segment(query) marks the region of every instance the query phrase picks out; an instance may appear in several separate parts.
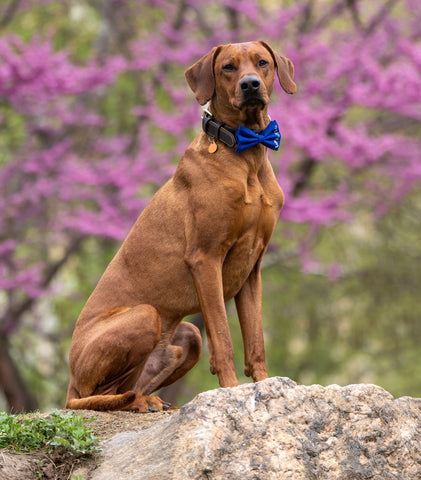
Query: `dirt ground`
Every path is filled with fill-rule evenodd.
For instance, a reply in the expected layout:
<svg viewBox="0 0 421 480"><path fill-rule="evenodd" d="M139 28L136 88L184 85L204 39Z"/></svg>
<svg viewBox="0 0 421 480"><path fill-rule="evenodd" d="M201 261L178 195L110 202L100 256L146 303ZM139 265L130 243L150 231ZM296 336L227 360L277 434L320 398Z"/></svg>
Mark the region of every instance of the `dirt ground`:
<svg viewBox="0 0 421 480"><path fill-rule="evenodd" d="M47 454L43 452L35 452L28 454L15 453L5 450L0 450L0 480L71 480L74 471L84 465L89 466L97 463L97 456L77 458L59 451L53 454ZM107 439L118 433L125 431L139 431L149 428L160 421L175 413L177 410L141 414L130 412L103 412L80 410L74 414L82 414L89 422L85 425L91 428L95 436L103 440ZM66 409L61 411L65 413Z"/></svg>
<svg viewBox="0 0 421 480"><path fill-rule="evenodd" d="M114 412L99 412L93 411L82 410L74 412L82 415L87 419L95 418L85 425L93 430L95 436L99 437L101 440L105 440L122 431L140 431L149 428L160 421L179 410L170 410L152 413L144 413L124 412L120 411Z"/></svg>

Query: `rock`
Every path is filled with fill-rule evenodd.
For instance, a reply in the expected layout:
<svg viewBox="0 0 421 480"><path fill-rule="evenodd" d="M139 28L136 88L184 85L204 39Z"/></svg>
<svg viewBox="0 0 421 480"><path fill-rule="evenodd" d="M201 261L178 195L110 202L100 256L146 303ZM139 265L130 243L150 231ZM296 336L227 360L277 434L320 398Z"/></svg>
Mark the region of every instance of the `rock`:
<svg viewBox="0 0 421 480"><path fill-rule="evenodd" d="M396 400L382 388L373 385L329 386L302 386L286 378L276 377L254 384L248 384L233 388L218 389L200 394L175 414L140 432L123 432L104 442L100 466L88 475L89 480L143 479L148 480L207 480L211 479L248 480L284 480L341 479L408 480L421 479L421 400L405 397Z"/></svg>

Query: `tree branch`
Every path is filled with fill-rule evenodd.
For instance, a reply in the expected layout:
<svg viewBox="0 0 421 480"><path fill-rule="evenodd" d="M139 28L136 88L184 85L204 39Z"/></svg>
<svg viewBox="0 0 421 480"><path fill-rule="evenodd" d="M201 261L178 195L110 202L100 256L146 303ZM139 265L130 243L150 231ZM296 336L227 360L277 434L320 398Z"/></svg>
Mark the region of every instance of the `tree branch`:
<svg viewBox="0 0 421 480"><path fill-rule="evenodd" d="M333 5L327 13L319 19L312 29L313 30L321 29L322 28L326 26L331 20L337 16L344 10L348 3L348 0L341 0L341 1Z"/></svg>
<svg viewBox="0 0 421 480"><path fill-rule="evenodd" d="M382 21L384 18L390 11L398 1L399 0L389 0L381 7L368 26L365 31L368 35L372 33Z"/></svg>
<svg viewBox="0 0 421 480"><path fill-rule="evenodd" d="M358 8L358 0L347 0L347 8L350 10L354 25L355 25L358 30L362 30L363 26Z"/></svg>
<svg viewBox="0 0 421 480"><path fill-rule="evenodd" d="M36 399L28 390L25 383L22 378L15 363L9 353L7 341L2 337L0 335L0 387L3 391L10 409L12 412L32 411L38 409L38 405Z"/></svg>
<svg viewBox="0 0 421 480"><path fill-rule="evenodd" d="M7 24L11 22L19 7L21 0L11 0L11 1L8 6L5 10L4 14L0 21L0 28L3 28L7 26Z"/></svg>
<svg viewBox="0 0 421 480"><path fill-rule="evenodd" d="M79 248L85 237L77 237L71 241L68 248L60 260L51 265L45 271L43 280L40 286L44 288L48 287L51 282L64 265L66 264L68 260ZM6 311L4 318L5 329L11 325L15 325L19 323L18 319L35 304L36 299L28 297L15 306L11 305Z"/></svg>
<svg viewBox="0 0 421 480"><path fill-rule="evenodd" d="M263 258L261 268L263 270L272 266L279 263L282 263L292 258L296 258L298 256L298 252L296 247L292 247L294 248L284 249L279 248L271 252L266 252Z"/></svg>
<svg viewBox="0 0 421 480"><path fill-rule="evenodd" d="M316 165L316 160L310 157L306 157L301 163L300 167L300 171L297 179L292 190L293 197L298 197L306 187L313 172Z"/></svg>

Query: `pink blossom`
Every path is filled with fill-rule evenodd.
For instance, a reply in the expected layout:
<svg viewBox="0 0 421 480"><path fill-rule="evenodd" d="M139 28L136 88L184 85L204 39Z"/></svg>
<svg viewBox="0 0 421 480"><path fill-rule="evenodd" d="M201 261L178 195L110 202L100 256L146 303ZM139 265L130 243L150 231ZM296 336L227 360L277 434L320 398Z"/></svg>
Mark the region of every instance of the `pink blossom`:
<svg viewBox="0 0 421 480"><path fill-rule="evenodd" d="M185 82L183 71L213 47L231 41L263 39L294 62L298 93L288 97L276 82L270 108L270 116L278 121L282 135L280 153L270 153L270 159L287 198L280 217L285 226L299 224L307 227L308 237L302 241L301 254L304 271L323 271L330 279L340 275L339 266L323 267L312 258L308 242L320 228L351 220L354 210L362 206L376 215L385 215L390 207L403 199L421 180L421 142L412 125L421 119L421 24L417 0L402 1L397 14L392 9L375 28L356 28L348 18L339 30L334 22L321 23L326 13L314 11L314 19L304 28L307 2L299 1L287 6L250 0L213 2L210 12L195 0L187 0L181 13L177 1L155 0L138 8L144 25L126 44L125 56L106 53L99 63L94 47L85 62L74 61L70 45L56 50L53 38L40 34L24 39L6 32L0 40L0 101L6 108L0 114L1 127L7 129L10 121L18 122L19 139L11 143L0 162L0 287L23 297L36 298L46 294L45 273L53 261L48 254L68 248L75 239L90 235L122 240L153 192L174 173L178 160L200 127L201 110ZM129 130L118 123L118 112L105 112L104 103L124 78L136 79L135 101L125 114ZM363 26L368 26L383 2L376 0L362 15ZM333 19L340 15L346 2L327 2ZM313 174L302 172L306 161L314 165ZM32 9L38 2L26 0L21 6ZM124 0L112 4L117 10ZM231 23L236 18L239 28Z"/></svg>

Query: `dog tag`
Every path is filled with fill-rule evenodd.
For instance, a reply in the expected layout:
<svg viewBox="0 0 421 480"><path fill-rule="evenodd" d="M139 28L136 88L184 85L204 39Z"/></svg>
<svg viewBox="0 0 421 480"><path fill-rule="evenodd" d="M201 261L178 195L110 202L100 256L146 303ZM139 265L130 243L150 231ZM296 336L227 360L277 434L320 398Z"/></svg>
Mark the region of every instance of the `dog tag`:
<svg viewBox="0 0 421 480"><path fill-rule="evenodd" d="M208 152L212 154L216 152L218 147L215 141L213 139L209 141L211 142L208 149Z"/></svg>

